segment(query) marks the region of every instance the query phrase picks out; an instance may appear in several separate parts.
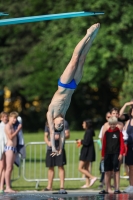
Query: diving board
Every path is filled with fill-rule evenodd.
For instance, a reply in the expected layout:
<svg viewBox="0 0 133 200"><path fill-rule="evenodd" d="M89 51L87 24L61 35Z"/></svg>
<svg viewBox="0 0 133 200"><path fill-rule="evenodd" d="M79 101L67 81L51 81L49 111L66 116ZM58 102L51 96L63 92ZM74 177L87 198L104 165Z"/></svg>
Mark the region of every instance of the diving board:
<svg viewBox="0 0 133 200"><path fill-rule="evenodd" d="M0 16L6 16L10 14L6 13L0 12Z"/></svg>
<svg viewBox="0 0 133 200"><path fill-rule="evenodd" d="M49 20L54 20L59 19L70 18L79 17L88 16L92 16L104 14L104 12L93 12L81 11L79 12L69 12L67 13L53 14L44 15L36 16L23 17L17 18L12 18L0 20L0 26L12 25L25 23L36 22L44 21Z"/></svg>

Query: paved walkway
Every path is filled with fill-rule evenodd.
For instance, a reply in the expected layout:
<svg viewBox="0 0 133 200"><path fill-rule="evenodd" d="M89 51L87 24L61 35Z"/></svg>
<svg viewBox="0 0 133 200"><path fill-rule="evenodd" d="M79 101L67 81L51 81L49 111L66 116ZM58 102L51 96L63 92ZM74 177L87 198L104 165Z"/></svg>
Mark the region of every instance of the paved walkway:
<svg viewBox="0 0 133 200"><path fill-rule="evenodd" d="M99 195L99 190L93 190L90 189L86 190L67 190L68 194L57 194L57 191L37 191L36 190L32 191L23 191L16 193L5 193L0 195L0 200L55 200L53 199L62 200L78 200L79 198L80 196L80 200L86 200L84 199L93 200L95 199L100 200L105 200L105 196L106 196L106 200L133 200L133 196L130 196L129 198L129 194L119 194L117 195L113 194Z"/></svg>
<svg viewBox="0 0 133 200"><path fill-rule="evenodd" d="M88 197L89 199L93 199L97 196L99 196L98 191L94 190L76 190L67 190L67 194L57 194L57 191L37 191L33 190L35 191L23 191L15 193L5 193L1 195L0 196L0 200L52 200L56 199L61 200L71 200L73 199L78 200L78 197L82 198L83 197Z"/></svg>

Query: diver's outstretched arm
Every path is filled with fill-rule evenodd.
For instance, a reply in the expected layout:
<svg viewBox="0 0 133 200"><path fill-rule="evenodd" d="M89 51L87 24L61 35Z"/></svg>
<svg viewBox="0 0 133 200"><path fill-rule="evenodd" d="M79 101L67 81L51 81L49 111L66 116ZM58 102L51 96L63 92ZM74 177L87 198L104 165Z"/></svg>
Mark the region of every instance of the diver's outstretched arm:
<svg viewBox="0 0 133 200"><path fill-rule="evenodd" d="M49 128L50 136L51 144L52 148L52 152L58 152L55 147L55 137L54 136L55 132L54 127L54 123L52 114L48 111L47 114L47 119Z"/></svg>

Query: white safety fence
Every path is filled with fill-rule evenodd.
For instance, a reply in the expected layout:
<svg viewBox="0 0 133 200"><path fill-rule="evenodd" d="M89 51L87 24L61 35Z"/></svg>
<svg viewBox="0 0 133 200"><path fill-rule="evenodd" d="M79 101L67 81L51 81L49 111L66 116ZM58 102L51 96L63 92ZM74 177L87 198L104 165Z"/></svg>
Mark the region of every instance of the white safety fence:
<svg viewBox="0 0 133 200"><path fill-rule="evenodd" d="M23 160L22 165L23 166L20 165L17 170L13 170L13 172L15 171L18 173L13 173L12 177L12 181L17 180L20 178L21 174L21 169L22 167L23 177L24 179L29 182L36 182L36 189L38 186L39 182L43 182L48 181L47 174L48 168L46 168L45 161L46 156L47 146L45 142L30 142L25 145L26 149L26 159ZM65 142L65 147L66 153L67 163L65 166L65 179L66 181L79 180L84 180L81 173L78 170L79 157L81 148L77 148L75 141L69 141L69 140ZM100 177L100 173L99 168L101 157L101 152L100 148L98 144L98 140L94 140L96 155L96 161L92 163L91 169L91 173L96 177ZM55 167L55 175L54 180L59 180L58 171L58 167ZM121 178L128 178L127 176L123 176L124 170L124 165L122 165L121 170Z"/></svg>
<svg viewBox="0 0 133 200"><path fill-rule="evenodd" d="M35 181L36 183L36 189L38 186L39 182L41 182L48 181L47 174L48 168L46 168L45 161L46 156L47 146L45 142L30 142L25 145L26 147L26 158L27 159L23 160L23 177L26 181L31 182ZM78 171L78 166L80 151L81 148L77 148L75 141L66 141L65 143L65 147L67 163L65 166L65 180L81 180L85 178L82 178L82 174ZM101 152L98 145L97 140L95 140L96 161L92 163L92 174L97 177L100 176L99 169L100 157L101 159L100 152ZM59 180L58 173L58 167L56 167L55 170L55 175L54 180Z"/></svg>

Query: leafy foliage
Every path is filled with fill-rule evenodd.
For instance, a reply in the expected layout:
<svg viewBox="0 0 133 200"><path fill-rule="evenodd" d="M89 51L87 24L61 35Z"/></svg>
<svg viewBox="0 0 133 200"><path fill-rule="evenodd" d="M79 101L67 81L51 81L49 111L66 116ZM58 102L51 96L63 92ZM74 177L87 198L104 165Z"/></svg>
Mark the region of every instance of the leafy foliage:
<svg viewBox="0 0 133 200"><path fill-rule="evenodd" d="M132 95L132 73L132 66L133 52L132 48L133 44L132 30L133 22L133 17L132 13L133 7L132 1L123 0L123 1L90 0L89 2L86 0L61 1L57 0L54 1L50 0L45 1L41 0L23 0L23 2L7 0L6 3L4 1L0 2L0 11L10 13L9 18L15 17L30 16L86 10L93 11L104 11L105 15L56 20L1 27L0 38L0 71L1 91L6 85L12 92L12 102L19 97L22 103L22 109L21 113L26 123L32 119L34 114L38 123L34 128L39 129L44 122L47 107L57 87L57 81L71 57L73 50L76 45L85 34L88 27L94 23L99 22L102 24L99 32L86 59L83 77L81 82L73 96L71 105L67 114L67 118L71 123L71 128L79 128L83 119L88 117L92 118L96 121L103 122L105 112L109 110L112 106L117 106L122 105L125 100L128 101ZM39 106L34 106L33 102L38 100ZM30 129L31 125L29 122L26 128ZM40 113L40 119L38 117Z"/></svg>

